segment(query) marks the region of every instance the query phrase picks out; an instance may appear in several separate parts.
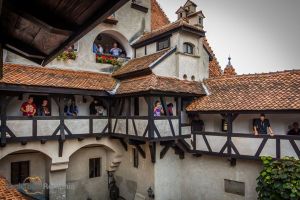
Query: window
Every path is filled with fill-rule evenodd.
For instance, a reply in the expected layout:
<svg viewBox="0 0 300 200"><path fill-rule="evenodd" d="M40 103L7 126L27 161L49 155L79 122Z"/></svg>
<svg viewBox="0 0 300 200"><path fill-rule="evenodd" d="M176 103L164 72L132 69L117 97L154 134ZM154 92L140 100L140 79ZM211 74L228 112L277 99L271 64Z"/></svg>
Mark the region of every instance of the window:
<svg viewBox="0 0 300 200"><path fill-rule="evenodd" d="M170 47L170 38L166 38L168 39L164 39L162 40L157 42L157 51L159 51Z"/></svg>
<svg viewBox="0 0 300 200"><path fill-rule="evenodd" d="M184 43L183 47L184 49L183 48L184 52L184 53L191 54L193 54L193 50L194 46L192 44L188 43Z"/></svg>
<svg viewBox="0 0 300 200"><path fill-rule="evenodd" d="M226 120L224 119L222 119L222 127L221 128L222 132L226 132L228 129L228 125Z"/></svg>
<svg viewBox="0 0 300 200"><path fill-rule="evenodd" d="M101 175L101 158L91 158L93 159L89 159L89 178L91 178L100 177Z"/></svg>
<svg viewBox="0 0 300 200"><path fill-rule="evenodd" d="M185 80L187 79L187 75L185 73L183 76L184 81Z"/></svg>
<svg viewBox="0 0 300 200"><path fill-rule="evenodd" d="M195 81L195 76L193 74L191 77L192 82L193 81Z"/></svg>
<svg viewBox="0 0 300 200"><path fill-rule="evenodd" d="M199 17L199 24L202 25L203 23L203 18L201 17Z"/></svg>
<svg viewBox="0 0 300 200"><path fill-rule="evenodd" d="M11 184L13 185L21 183L23 183L26 178L29 177L29 161L23 161L19 162L12 162L11 165Z"/></svg>
<svg viewBox="0 0 300 200"><path fill-rule="evenodd" d="M136 168L138 168L139 163L139 159L138 150L135 148L133 148L133 166Z"/></svg>

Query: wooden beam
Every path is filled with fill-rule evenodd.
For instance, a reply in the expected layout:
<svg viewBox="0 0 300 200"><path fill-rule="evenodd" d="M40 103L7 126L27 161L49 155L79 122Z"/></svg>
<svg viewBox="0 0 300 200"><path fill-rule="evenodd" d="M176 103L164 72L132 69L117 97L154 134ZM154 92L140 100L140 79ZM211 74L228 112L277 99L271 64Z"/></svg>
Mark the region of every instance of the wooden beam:
<svg viewBox="0 0 300 200"><path fill-rule="evenodd" d="M141 145L135 145L136 148L140 154L144 159L146 158L146 154L144 150L139 146Z"/></svg>
<svg viewBox="0 0 300 200"><path fill-rule="evenodd" d="M6 97L2 95L0 95L0 104L1 108L0 112L1 122L0 128L1 134L1 140L0 144L2 147L6 145L6 105L5 101Z"/></svg>
<svg viewBox="0 0 300 200"><path fill-rule="evenodd" d="M155 142L151 142L149 145L151 159L152 163L155 163L156 161L156 143Z"/></svg>
<svg viewBox="0 0 300 200"><path fill-rule="evenodd" d="M42 64L44 66L46 65L64 51L64 48L70 46L84 36L95 27L102 22L109 16L111 15L128 1L129 0L108 0L107 3L101 6L101 10L99 10L91 17L81 26L64 42L46 58Z"/></svg>
<svg viewBox="0 0 300 200"><path fill-rule="evenodd" d="M59 141L59 146L58 153L59 157L62 157L63 153L64 141L60 140Z"/></svg>
<svg viewBox="0 0 300 200"><path fill-rule="evenodd" d="M2 79L4 75L4 71L2 70L4 70L3 63L3 48L1 40L0 42L0 81ZM1 5L1 1L3 0L0 0L0 7ZM1 13L1 9L0 11Z"/></svg>
<svg viewBox="0 0 300 200"><path fill-rule="evenodd" d="M145 99L148 105L148 118L149 116L148 123L148 137L150 138L154 138L154 132L155 128L153 127L155 127L154 120L154 115L153 111L154 107L153 108L154 101L153 96L148 96L150 97L145 97Z"/></svg>
<svg viewBox="0 0 300 200"><path fill-rule="evenodd" d="M128 147L126 142L125 142L123 138L120 138L118 139L121 144L126 152L127 150L128 152Z"/></svg>
<svg viewBox="0 0 300 200"><path fill-rule="evenodd" d="M59 113L60 123L59 128L60 126L60 132L59 130L61 139L63 142L65 139L65 131L64 116L64 98L65 97L61 96L59 98Z"/></svg>
<svg viewBox="0 0 300 200"><path fill-rule="evenodd" d="M170 148L171 146L172 145L168 145L164 146L165 147L161 150L160 155L160 159L163 159L166 154Z"/></svg>
<svg viewBox="0 0 300 200"><path fill-rule="evenodd" d="M64 28L57 27L57 23L53 23L53 19L52 21L49 20L45 21L44 19L40 19L40 17L29 13L29 12L24 11L24 8L19 6L15 4L9 3L9 0L6 5L6 8L10 11L29 21L39 27L46 30L47 32L60 35L69 36L71 35L75 28L74 25L69 24L65 24L68 22L63 22L64 24Z"/></svg>

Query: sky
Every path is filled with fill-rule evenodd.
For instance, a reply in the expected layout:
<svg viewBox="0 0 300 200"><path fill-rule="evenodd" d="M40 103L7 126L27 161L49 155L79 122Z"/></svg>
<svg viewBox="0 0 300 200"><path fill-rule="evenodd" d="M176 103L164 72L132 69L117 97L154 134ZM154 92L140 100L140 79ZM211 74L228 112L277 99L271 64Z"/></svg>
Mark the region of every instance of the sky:
<svg viewBox="0 0 300 200"><path fill-rule="evenodd" d="M300 69L300 0L207 0L193 0L198 6L197 10L202 10L206 18L204 20L204 28L209 42L214 51L218 60L223 68L228 64L228 55L232 57L231 64L235 67L238 74L257 73L295 69ZM177 20L176 10L186 2L186 0L157 0L171 21Z"/></svg>

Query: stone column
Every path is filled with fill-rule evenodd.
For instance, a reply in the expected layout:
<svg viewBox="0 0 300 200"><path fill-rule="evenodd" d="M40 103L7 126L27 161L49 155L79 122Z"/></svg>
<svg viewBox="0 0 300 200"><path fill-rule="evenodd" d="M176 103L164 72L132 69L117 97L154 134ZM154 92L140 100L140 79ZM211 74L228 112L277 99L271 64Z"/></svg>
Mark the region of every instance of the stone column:
<svg viewBox="0 0 300 200"><path fill-rule="evenodd" d="M49 200L65 200L67 199L66 194L68 188L66 182L66 171L68 167L68 163L59 163L57 164L52 164L51 167L49 174Z"/></svg>

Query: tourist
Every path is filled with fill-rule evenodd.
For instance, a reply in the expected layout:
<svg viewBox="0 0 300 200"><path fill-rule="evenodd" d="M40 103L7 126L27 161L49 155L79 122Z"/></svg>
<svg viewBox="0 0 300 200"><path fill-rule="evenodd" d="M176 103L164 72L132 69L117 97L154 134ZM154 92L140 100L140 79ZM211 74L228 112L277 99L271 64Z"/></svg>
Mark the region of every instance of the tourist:
<svg viewBox="0 0 300 200"><path fill-rule="evenodd" d="M35 115L37 110L36 111L36 106L33 101L34 101L33 97L31 96L29 96L27 102L24 102L21 107L20 110L23 114L23 116L26 116L31 117Z"/></svg>
<svg viewBox="0 0 300 200"><path fill-rule="evenodd" d="M38 108L38 116L50 116L51 114L49 109L48 100L44 99L42 102L42 103Z"/></svg>
<svg viewBox="0 0 300 200"><path fill-rule="evenodd" d="M268 130L269 128L270 136L274 136L274 134L271 128L269 120L265 118L265 114L261 114L260 117L260 119L257 119L254 124L254 133L255 135L262 134L268 134Z"/></svg>
<svg viewBox="0 0 300 200"><path fill-rule="evenodd" d="M97 107L99 106L98 100L94 99L91 103L89 107L90 113L90 115L97 115L98 113Z"/></svg>
<svg viewBox="0 0 300 200"><path fill-rule="evenodd" d="M69 104L65 106L64 111L67 116L77 116L78 114L78 109L76 105L75 100L72 100L67 103Z"/></svg>
<svg viewBox="0 0 300 200"><path fill-rule="evenodd" d="M199 116L200 115L194 115L192 119L191 126L192 133L194 131L203 132L205 130L204 125L203 119L202 121Z"/></svg>
<svg viewBox="0 0 300 200"><path fill-rule="evenodd" d="M109 51L111 55L116 57L120 57L120 56L122 52L122 51L119 47L118 49L118 45L119 44L115 43L113 44L113 48Z"/></svg>
<svg viewBox="0 0 300 200"><path fill-rule="evenodd" d="M162 116L160 115L165 113L164 112L162 107L160 101L156 101L154 107L154 116Z"/></svg>
<svg viewBox="0 0 300 200"><path fill-rule="evenodd" d="M287 135L300 135L300 133L299 124L296 122L293 123L293 128L288 131Z"/></svg>
<svg viewBox="0 0 300 200"><path fill-rule="evenodd" d="M172 116L174 115L173 112L173 105L174 104L170 103L167 105L167 111L171 117Z"/></svg>
<svg viewBox="0 0 300 200"><path fill-rule="evenodd" d="M103 46L102 48L101 44L95 44L94 42L93 47L93 53L95 53L97 55L102 55L104 53Z"/></svg>
<svg viewBox="0 0 300 200"><path fill-rule="evenodd" d="M107 114L107 112L105 108L103 108L105 107L100 104L101 105L97 106L97 112L99 116L106 116Z"/></svg>

